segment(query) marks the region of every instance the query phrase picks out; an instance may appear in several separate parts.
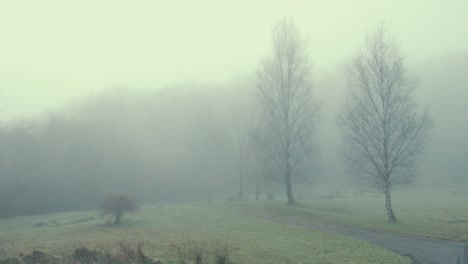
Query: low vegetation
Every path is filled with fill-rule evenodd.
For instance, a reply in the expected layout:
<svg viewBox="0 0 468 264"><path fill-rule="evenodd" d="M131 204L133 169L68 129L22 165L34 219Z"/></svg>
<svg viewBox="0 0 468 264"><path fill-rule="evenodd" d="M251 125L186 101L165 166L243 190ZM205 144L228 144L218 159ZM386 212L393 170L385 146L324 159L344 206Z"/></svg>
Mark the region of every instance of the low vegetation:
<svg viewBox="0 0 468 264"><path fill-rule="evenodd" d="M381 247L365 242L328 233L282 224L248 215L233 209L231 205L241 203L213 203L165 205L150 207L143 207L138 215L123 220L120 225L103 225L101 220L97 219L65 225L45 225L41 227L35 227L36 223L42 222L49 223L53 221L66 223L95 215L94 211L60 213L0 220L1 247L5 249L2 257L13 257L20 252L32 252L38 250L59 256L69 256L74 250L83 246L92 251L101 252L112 251L119 248L122 238L134 249L140 242L144 247L144 255L154 260L158 260L162 263L196 263L197 258L206 263L363 263L410 263L409 259Z"/></svg>
<svg viewBox="0 0 468 264"><path fill-rule="evenodd" d="M117 247L103 247L98 250L90 250L85 246L81 246L75 249L73 253L60 256L47 253L39 250L35 250L30 254L26 254L20 253L12 257L11 256L0 260L0 264L162 264L161 261L152 259L146 256L143 252L141 242L136 247L132 247L128 242L121 241Z"/></svg>
<svg viewBox="0 0 468 264"><path fill-rule="evenodd" d="M128 213L134 213L139 210L139 206L137 205L136 201L131 198L125 194L113 194L103 199L99 208L100 213L105 217L111 217L113 220L113 224L117 225L121 223L122 218Z"/></svg>

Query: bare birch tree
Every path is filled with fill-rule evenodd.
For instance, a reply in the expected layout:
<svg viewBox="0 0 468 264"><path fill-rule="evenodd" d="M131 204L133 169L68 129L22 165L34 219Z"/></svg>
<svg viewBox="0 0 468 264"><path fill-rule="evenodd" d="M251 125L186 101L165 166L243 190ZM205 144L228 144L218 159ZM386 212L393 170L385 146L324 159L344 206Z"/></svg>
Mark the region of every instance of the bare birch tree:
<svg viewBox="0 0 468 264"><path fill-rule="evenodd" d="M391 192L396 186L409 183L414 175L414 166L429 137L431 122L427 109L421 113L417 113L413 95L417 82L408 77L403 63L404 59L400 53L398 44L395 39L386 32L384 25L380 24L376 30L367 36L364 47L353 60L348 73L348 86L345 102L337 119L337 124L341 131L344 140L343 153L348 166L358 183L376 189L385 195L385 205L389 221L396 221L396 216L392 208L391 197Z"/></svg>
<svg viewBox="0 0 468 264"><path fill-rule="evenodd" d="M314 103L312 95L312 86L310 81L311 73L311 68L306 53L306 46L300 36L292 19L284 17L275 27L273 33L273 53L271 57L263 62L260 68L258 78L258 96L263 118L267 127L262 137L266 143L264 149L283 176L289 205L295 204L292 188L292 181L297 170L304 163L308 162L314 148L312 139L314 132L314 123L319 107Z"/></svg>

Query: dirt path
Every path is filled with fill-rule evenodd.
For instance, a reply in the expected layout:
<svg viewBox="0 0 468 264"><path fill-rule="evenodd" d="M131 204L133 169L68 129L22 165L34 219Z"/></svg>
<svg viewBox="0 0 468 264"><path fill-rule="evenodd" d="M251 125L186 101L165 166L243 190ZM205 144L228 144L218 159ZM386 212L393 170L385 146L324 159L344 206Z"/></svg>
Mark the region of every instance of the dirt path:
<svg viewBox="0 0 468 264"><path fill-rule="evenodd" d="M268 214L255 213L256 216L286 224L295 225L308 228L329 232L371 242L381 246L385 247L402 255L408 256L413 259L414 263L427 264L467 264L467 256L464 256L464 244L450 241L431 239L414 236L407 236L381 231L373 231L364 229L344 227L327 223L306 221L303 219L298 220L293 217L272 215Z"/></svg>

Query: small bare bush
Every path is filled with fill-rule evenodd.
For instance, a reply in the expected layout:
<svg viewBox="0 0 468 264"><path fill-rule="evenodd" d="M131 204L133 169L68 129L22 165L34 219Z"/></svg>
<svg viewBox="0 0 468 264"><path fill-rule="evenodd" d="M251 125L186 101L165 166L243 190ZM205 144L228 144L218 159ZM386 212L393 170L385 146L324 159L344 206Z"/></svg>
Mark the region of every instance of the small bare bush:
<svg viewBox="0 0 468 264"><path fill-rule="evenodd" d="M119 225L122 218L128 213L135 213L139 211L139 207L135 200L131 199L128 195L124 194L115 194L107 197L102 201L98 211L105 217L108 216L114 218L113 224Z"/></svg>

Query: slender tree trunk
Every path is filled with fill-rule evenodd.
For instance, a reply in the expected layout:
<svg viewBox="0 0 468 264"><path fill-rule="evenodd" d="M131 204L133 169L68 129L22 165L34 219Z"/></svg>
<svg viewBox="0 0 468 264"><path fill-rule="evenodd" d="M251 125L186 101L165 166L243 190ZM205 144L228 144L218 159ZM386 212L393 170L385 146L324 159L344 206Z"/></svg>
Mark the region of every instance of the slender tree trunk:
<svg viewBox="0 0 468 264"><path fill-rule="evenodd" d="M240 180L239 195L239 199L242 199L243 198L242 183L242 176L240 176Z"/></svg>
<svg viewBox="0 0 468 264"><path fill-rule="evenodd" d="M293 196L292 189L291 173L289 163L289 161L287 161L286 169L286 173L285 178L287 195L288 201L288 205L293 205L295 204L295 200Z"/></svg>
<svg viewBox="0 0 468 264"><path fill-rule="evenodd" d="M259 182L258 178L258 174L257 173L255 179L256 177L256 198L257 202L259 200L260 190Z"/></svg>
<svg viewBox="0 0 468 264"><path fill-rule="evenodd" d="M243 185L242 181L243 183L243 173L242 166L244 165L240 164L239 167L239 199L242 199L243 197L243 191L242 189ZM242 162L241 160L240 162Z"/></svg>
<svg viewBox="0 0 468 264"><path fill-rule="evenodd" d="M397 220L392 208L391 199L391 190L386 188L385 193L385 204L388 218L390 222L394 222Z"/></svg>
<svg viewBox="0 0 468 264"><path fill-rule="evenodd" d="M293 196L292 189L291 169L290 158L290 146L289 131L289 127L288 127L286 139L285 160L285 172L286 170L285 178L286 192L287 190L288 205L293 205L295 204L295 200ZM287 114L286 119L286 123L289 124L289 118Z"/></svg>

